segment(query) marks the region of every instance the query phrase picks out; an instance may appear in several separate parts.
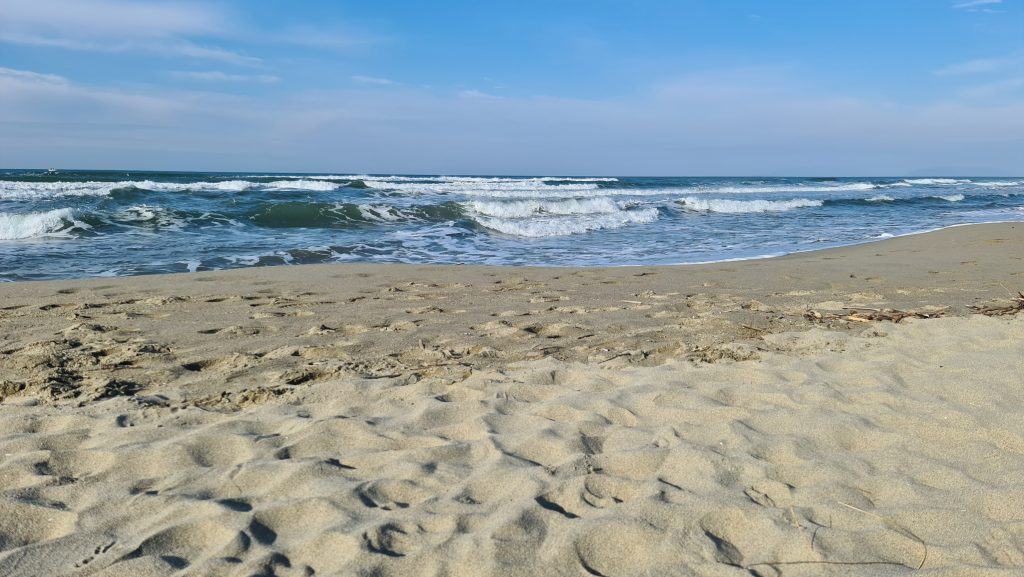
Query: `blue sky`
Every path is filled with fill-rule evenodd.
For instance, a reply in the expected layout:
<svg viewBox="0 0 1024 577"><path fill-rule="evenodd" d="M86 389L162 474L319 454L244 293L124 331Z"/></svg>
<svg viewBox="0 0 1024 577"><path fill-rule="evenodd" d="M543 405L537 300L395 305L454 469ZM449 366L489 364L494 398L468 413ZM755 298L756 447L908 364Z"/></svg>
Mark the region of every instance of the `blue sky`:
<svg viewBox="0 0 1024 577"><path fill-rule="evenodd" d="M215 170L525 174L709 175L1024 174L1024 0L697 1L589 0L302 2L130 2L122 0L0 0L0 166Z"/></svg>

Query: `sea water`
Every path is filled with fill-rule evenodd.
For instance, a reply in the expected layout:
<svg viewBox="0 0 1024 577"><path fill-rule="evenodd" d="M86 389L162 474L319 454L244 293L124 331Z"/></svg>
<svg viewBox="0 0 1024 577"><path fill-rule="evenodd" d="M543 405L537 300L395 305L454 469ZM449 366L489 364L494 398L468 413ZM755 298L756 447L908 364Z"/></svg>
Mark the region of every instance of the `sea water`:
<svg viewBox="0 0 1024 577"><path fill-rule="evenodd" d="M1024 178L889 177L885 178L671 178L556 176L515 177L415 175L303 174L0 170L0 280L7 281L198 271L269 265L342 262L381 262L561 266L672 264L760 257L849 244L965 223L1024 220Z"/></svg>

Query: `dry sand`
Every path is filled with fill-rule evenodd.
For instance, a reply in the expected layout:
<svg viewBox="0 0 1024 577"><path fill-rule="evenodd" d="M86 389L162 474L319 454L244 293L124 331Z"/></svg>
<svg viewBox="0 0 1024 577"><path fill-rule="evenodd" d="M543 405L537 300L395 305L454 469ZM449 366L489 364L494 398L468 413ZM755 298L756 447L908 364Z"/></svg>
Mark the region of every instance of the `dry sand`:
<svg viewBox="0 0 1024 577"><path fill-rule="evenodd" d="M566 269L354 265L286 267L184 275L0 285L0 575L368 575L439 576L1024 575L1024 314L974 315L972 305L1013 313L1013 292L1024 287L1024 224L963 227L865 245L759 261L678 267ZM907 319L885 309L914 312Z"/></svg>

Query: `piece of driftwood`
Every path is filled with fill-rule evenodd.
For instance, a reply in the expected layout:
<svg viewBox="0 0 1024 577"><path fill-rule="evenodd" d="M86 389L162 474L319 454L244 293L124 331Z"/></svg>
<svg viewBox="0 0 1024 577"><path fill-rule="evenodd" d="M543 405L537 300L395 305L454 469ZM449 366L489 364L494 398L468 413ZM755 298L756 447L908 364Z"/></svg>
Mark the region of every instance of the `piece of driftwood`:
<svg viewBox="0 0 1024 577"><path fill-rule="evenodd" d="M969 307L976 313L991 316L1012 315L1024 311L1024 292L1018 291L1017 293L1009 303L1004 303L981 305L976 305Z"/></svg>
<svg viewBox="0 0 1024 577"><path fill-rule="evenodd" d="M829 321L841 321L867 323L881 321L888 321L896 323L908 318L923 319L936 318L946 315L947 309L940 309L924 311L907 311L895 309L850 308L838 313L823 313L809 309L804 315L809 320L822 322Z"/></svg>

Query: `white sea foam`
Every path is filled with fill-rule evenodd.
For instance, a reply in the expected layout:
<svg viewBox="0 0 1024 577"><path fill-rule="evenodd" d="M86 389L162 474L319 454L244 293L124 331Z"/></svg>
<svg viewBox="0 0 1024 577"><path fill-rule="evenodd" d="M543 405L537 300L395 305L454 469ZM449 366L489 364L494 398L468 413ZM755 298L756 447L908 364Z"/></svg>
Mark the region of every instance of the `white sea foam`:
<svg viewBox="0 0 1024 577"><path fill-rule="evenodd" d="M115 189L134 188L154 191L175 192L182 192L192 190L212 190L230 192L241 192L259 185L249 181L239 180L208 182L174 183L145 180L143 181L125 181L114 183L103 183L108 185L108 192Z"/></svg>
<svg viewBox="0 0 1024 577"><path fill-rule="evenodd" d="M916 179L905 179L904 182L914 185L947 185L970 184L972 181L968 179L940 178L918 178Z"/></svg>
<svg viewBox="0 0 1024 577"><path fill-rule="evenodd" d="M823 200L800 199L786 200L742 200L720 199L708 199L692 197L686 197L676 201L691 210L721 213L755 213L764 212L787 211L798 208L819 207L823 205Z"/></svg>
<svg viewBox="0 0 1024 577"><path fill-rule="evenodd" d="M869 202L890 202L896 200L892 197L887 195L878 195L865 199L865 200Z"/></svg>
<svg viewBox="0 0 1024 577"><path fill-rule="evenodd" d="M322 191L332 191L337 189L342 185L324 180L300 179L295 180L279 180L264 184L256 184L255 186L262 188L274 190L299 190Z"/></svg>
<svg viewBox="0 0 1024 577"><path fill-rule="evenodd" d="M1006 217L1010 217L1010 219L1015 221L1024 218L1024 206L1010 207L994 209L983 209L966 211L957 213L962 216L979 217L985 218L988 222L995 218L996 219Z"/></svg>
<svg viewBox="0 0 1024 577"><path fill-rule="evenodd" d="M871 190L887 186L863 182L852 183L820 186L821 185L783 185L761 186L735 186L701 187L679 190L689 193L731 194L757 194L780 193L814 193Z"/></svg>
<svg viewBox="0 0 1024 577"><path fill-rule="evenodd" d="M123 188L131 183L90 182L36 182L0 181L0 200L31 200L44 199L65 196L101 196L106 195L115 188Z"/></svg>
<svg viewBox="0 0 1024 577"><path fill-rule="evenodd" d="M383 204L363 204L356 206L363 217L369 221L386 222L393 222L401 220L406 216L394 207Z"/></svg>
<svg viewBox="0 0 1024 577"><path fill-rule="evenodd" d="M74 210L66 208L43 212L17 213L0 212L0 240L10 240L25 239L50 235L69 228L74 223Z"/></svg>
<svg viewBox="0 0 1024 577"><path fill-rule="evenodd" d="M129 207L125 209L118 215L120 220L129 221L137 221L141 222L153 220L157 218L158 213L164 210L159 207L153 207L145 205L138 205Z"/></svg>
<svg viewBox="0 0 1024 577"><path fill-rule="evenodd" d="M186 225L186 220L176 215L173 210L162 207L146 205L136 205L123 209L114 215L114 220L124 223L135 223L151 225L163 228L170 228L179 229Z"/></svg>
<svg viewBox="0 0 1024 577"><path fill-rule="evenodd" d="M517 182L522 183L573 182L591 183L598 182L618 182L619 179L606 177L554 177L550 176L542 177L473 177L451 176L442 176L435 179L442 182L461 183L513 183Z"/></svg>
<svg viewBox="0 0 1024 577"><path fill-rule="evenodd" d="M974 185L985 187L995 187L993 188L1007 187L1024 186L1024 180L1020 180L1016 181L985 181L973 182Z"/></svg>
<svg viewBox="0 0 1024 577"><path fill-rule="evenodd" d="M658 210L653 207L639 210L621 211L613 213L519 219L508 219L493 217L478 216L474 219L480 224L488 228L508 235L534 238L571 235L604 229L618 228L632 224L640 224L654 222L658 217Z"/></svg>
<svg viewBox="0 0 1024 577"><path fill-rule="evenodd" d="M351 174L349 175L253 175L248 178L275 178L325 180L345 180L349 181L358 180L372 180L380 182L414 182L425 183L429 182L456 183L521 183L525 184L563 181L564 182L618 182L619 178L605 177L557 177L553 176L537 177L488 177L466 176L414 176Z"/></svg>
<svg viewBox="0 0 1024 577"><path fill-rule="evenodd" d="M520 218L527 218L539 215L561 215L606 214L619 212L623 209L619 204L607 197L596 197L583 199L570 199L554 201L526 200L505 202L497 201L472 201L463 204L464 208L478 214L505 219Z"/></svg>
<svg viewBox="0 0 1024 577"><path fill-rule="evenodd" d="M165 192L180 192L201 190L231 192L240 192L252 189L329 191L339 188L339 184L317 180L281 180L268 183L262 183L244 180L235 180L211 182L160 182L149 180L106 182L93 181L77 182L38 182L0 181L0 200L35 200L69 196L105 196L115 190L133 188L145 190Z"/></svg>
<svg viewBox="0 0 1024 577"><path fill-rule="evenodd" d="M951 195L937 195L932 197L948 201L949 202L958 202L964 200L965 196L962 194L955 194Z"/></svg>
<svg viewBox="0 0 1024 577"><path fill-rule="evenodd" d="M240 180L233 180L231 181L224 181L212 183L191 183L185 184L178 190L193 190L198 189L209 190L232 191L237 192L260 186L259 184L248 181Z"/></svg>
<svg viewBox="0 0 1024 577"><path fill-rule="evenodd" d="M444 194L459 194L469 196L520 198L559 198L568 196L581 191L596 190L600 185L593 183L547 184L538 181L530 182L517 180L508 182L498 181L481 182L477 181L427 182L400 182L375 180L371 179L362 181L371 188L411 193Z"/></svg>

